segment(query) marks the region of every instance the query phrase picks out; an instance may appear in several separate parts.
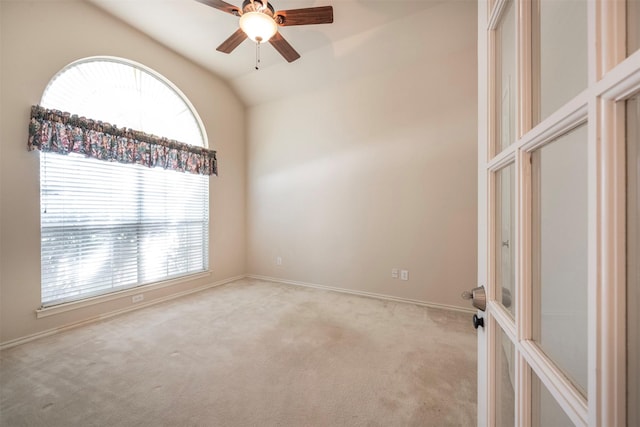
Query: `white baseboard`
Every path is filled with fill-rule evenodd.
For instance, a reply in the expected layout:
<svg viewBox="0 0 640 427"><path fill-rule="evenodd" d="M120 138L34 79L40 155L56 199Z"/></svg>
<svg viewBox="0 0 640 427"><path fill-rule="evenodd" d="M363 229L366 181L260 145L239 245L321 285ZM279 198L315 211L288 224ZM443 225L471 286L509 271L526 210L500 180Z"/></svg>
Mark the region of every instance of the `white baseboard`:
<svg viewBox="0 0 640 427"><path fill-rule="evenodd" d="M254 279L287 284L318 289L327 290L343 293L379 299L383 300L413 304L430 308L444 309L463 313L476 314L476 310L472 308L467 308L449 305L410 299L381 294L334 287L316 284L258 275L249 274L245 277Z"/></svg>
<svg viewBox="0 0 640 427"><path fill-rule="evenodd" d="M117 316L122 314L168 301L188 295L227 284L248 277L244 275L241 275L202 286L145 302L130 306L103 314L78 322L40 332L34 334L0 343L0 350L6 349L41 338L93 323L102 320Z"/></svg>
<svg viewBox="0 0 640 427"><path fill-rule="evenodd" d="M227 284L244 278L248 278L305 287L361 296L390 301L413 304L430 308L443 309L472 314L477 313L474 309L410 299L381 294L335 287L265 276L255 275L242 275L230 278L149 301L99 315L85 320L60 327L47 330L23 337L0 343L0 351L41 338L93 323L102 320L178 298L195 293Z"/></svg>

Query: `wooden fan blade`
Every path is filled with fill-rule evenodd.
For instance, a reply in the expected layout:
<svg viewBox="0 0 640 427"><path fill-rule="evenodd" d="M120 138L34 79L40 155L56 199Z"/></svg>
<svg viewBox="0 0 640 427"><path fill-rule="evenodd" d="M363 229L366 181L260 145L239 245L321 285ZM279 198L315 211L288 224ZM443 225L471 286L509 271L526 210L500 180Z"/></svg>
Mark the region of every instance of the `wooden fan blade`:
<svg viewBox="0 0 640 427"><path fill-rule="evenodd" d="M301 57L295 50L282 36L278 31L269 41L272 45L288 62L292 62Z"/></svg>
<svg viewBox="0 0 640 427"><path fill-rule="evenodd" d="M275 13L275 19L278 24L282 26L304 25L313 24L324 24L333 23L333 10L332 6L324 6L322 7L317 7L298 9L294 9L279 11Z"/></svg>
<svg viewBox="0 0 640 427"><path fill-rule="evenodd" d="M216 49L217 50L224 53L230 53L245 40L247 36L242 29L239 29L235 32Z"/></svg>
<svg viewBox="0 0 640 427"><path fill-rule="evenodd" d="M195 0L201 3L222 11L232 14L236 16L240 16L239 8L226 2L222 0Z"/></svg>

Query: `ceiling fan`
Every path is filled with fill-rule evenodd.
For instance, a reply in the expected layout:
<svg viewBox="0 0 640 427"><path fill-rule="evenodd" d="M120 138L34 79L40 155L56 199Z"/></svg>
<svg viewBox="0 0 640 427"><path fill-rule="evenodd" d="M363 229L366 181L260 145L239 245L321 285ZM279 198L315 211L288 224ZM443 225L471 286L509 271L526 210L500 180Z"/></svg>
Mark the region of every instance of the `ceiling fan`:
<svg viewBox="0 0 640 427"><path fill-rule="evenodd" d="M219 46L217 50L224 53L230 53L248 37L259 45L267 41L290 63L296 60L301 56L282 36L278 31L278 26L286 26L333 23L333 6L327 6L275 11L272 5L266 0L244 0L241 9L222 0L196 0L199 2L230 14L240 17L240 28Z"/></svg>

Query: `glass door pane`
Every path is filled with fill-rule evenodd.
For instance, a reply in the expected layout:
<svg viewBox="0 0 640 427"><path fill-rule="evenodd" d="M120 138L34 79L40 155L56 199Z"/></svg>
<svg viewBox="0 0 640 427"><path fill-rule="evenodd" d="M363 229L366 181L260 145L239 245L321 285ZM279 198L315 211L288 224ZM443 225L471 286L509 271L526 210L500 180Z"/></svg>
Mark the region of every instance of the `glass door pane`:
<svg viewBox="0 0 640 427"><path fill-rule="evenodd" d="M515 136L516 74L516 60L515 7L513 1L509 1L504 10L500 24L495 33L496 51L496 66L495 99L496 107L495 111L496 131L494 150L496 154L503 150L515 141Z"/></svg>
<svg viewBox="0 0 640 427"><path fill-rule="evenodd" d="M587 212L587 125L582 125L533 153L532 170L532 226L533 262L532 274L534 319L534 339L547 356L569 377L581 393L586 396L587 392Z"/></svg>
<svg viewBox="0 0 640 427"><path fill-rule="evenodd" d="M627 55L631 55L640 48L640 1L636 0L627 0Z"/></svg>
<svg viewBox="0 0 640 427"><path fill-rule="evenodd" d="M515 423L515 349L513 344L506 334L498 327L499 333L496 342L496 347L495 351L496 357L496 365L495 369L496 379L495 383L496 389L496 427L513 427Z"/></svg>
<svg viewBox="0 0 640 427"><path fill-rule="evenodd" d="M532 373L532 427L574 427L574 423L568 417L548 390L542 383L535 373Z"/></svg>
<svg viewBox="0 0 640 427"><path fill-rule="evenodd" d="M532 5L532 16L533 38L532 42L533 86L533 115L532 120L534 125L543 120L586 88L588 83L587 40L587 1L581 0L533 0Z"/></svg>
<svg viewBox="0 0 640 427"><path fill-rule="evenodd" d="M514 190L515 182L515 166L512 164L495 173L495 216L496 220L495 229L495 254L496 300L502 304L515 319L515 261L514 240L515 208L514 204L515 200Z"/></svg>
<svg viewBox="0 0 640 427"><path fill-rule="evenodd" d="M627 389L628 425L640 425L640 281L640 127L640 101L637 97L627 102L627 367L628 371Z"/></svg>

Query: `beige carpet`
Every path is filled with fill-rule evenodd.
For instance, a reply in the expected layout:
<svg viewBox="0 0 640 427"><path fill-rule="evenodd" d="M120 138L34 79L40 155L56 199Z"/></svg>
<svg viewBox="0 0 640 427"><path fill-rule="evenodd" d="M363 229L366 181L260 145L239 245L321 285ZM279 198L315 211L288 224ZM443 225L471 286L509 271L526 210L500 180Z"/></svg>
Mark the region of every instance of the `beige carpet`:
<svg viewBox="0 0 640 427"><path fill-rule="evenodd" d="M474 426L476 418L476 339L469 315L448 311L255 280L244 280L5 350L0 355L0 426Z"/></svg>

